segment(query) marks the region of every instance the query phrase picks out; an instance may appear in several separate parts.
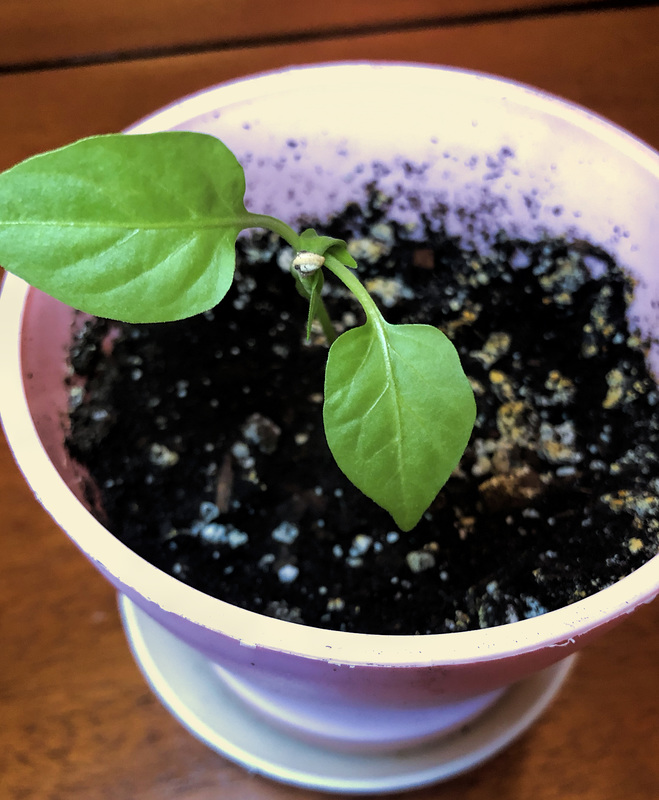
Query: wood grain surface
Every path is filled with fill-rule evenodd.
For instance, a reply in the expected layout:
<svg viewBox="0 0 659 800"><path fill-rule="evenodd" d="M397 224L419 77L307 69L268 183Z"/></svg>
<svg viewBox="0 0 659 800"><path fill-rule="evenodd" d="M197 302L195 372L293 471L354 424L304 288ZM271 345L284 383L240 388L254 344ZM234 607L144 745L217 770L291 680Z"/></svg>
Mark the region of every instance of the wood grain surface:
<svg viewBox="0 0 659 800"><path fill-rule="evenodd" d="M248 46L262 40L289 40L365 30L428 26L475 18L547 13L547 9L568 8L574 5L570 0L386 0L375 3L370 0L338 0L320 5L306 0L167 0L115 0L107 3L79 0L4 0L0 5L0 68L33 67L35 63L72 59L102 59L160 49L175 50L190 47L207 49L238 42ZM599 6L598 0L584 0L579 6Z"/></svg>
<svg viewBox="0 0 659 800"><path fill-rule="evenodd" d="M297 14L274 13L275 3L209 3L202 0L98 3L9 1L0 4L0 64L19 63L25 67L0 74L0 169L31 154L86 135L117 130L182 95L231 78L291 64L348 59L413 60L487 71L535 85L595 109L659 148L659 7L573 12L557 3L550 14L425 26L417 30L342 36L336 32L344 24L372 26L396 19L420 20L494 9L527 9L534 2L484 0L326 4L322 20L301 3L283 4ZM114 593L35 502L2 439L0 451L0 793L2 800L310 800L324 796L317 792L286 787L248 773L204 748L158 704L133 662L119 624ZM414 800L653 800L659 796L659 604L653 603L585 650L558 700L529 732L501 755L469 775L407 795ZM33 69L41 60L180 45L180 55L126 58L63 68ZM202 52L184 52L191 42L232 39L243 38L241 46L216 45ZM271 35L311 28L327 32L317 38L272 40Z"/></svg>

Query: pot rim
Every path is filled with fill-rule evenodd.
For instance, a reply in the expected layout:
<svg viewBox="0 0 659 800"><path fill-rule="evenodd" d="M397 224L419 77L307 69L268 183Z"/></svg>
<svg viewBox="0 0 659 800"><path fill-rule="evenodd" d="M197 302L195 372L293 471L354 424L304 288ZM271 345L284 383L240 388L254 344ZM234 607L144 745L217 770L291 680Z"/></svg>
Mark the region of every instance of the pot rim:
<svg viewBox="0 0 659 800"><path fill-rule="evenodd" d="M659 555L615 584L573 604L539 616L490 629L427 635L391 636L324 630L263 616L208 596L164 573L124 546L80 503L55 468L43 448L28 409L21 374L20 338L24 307L31 288L16 276L6 275L0 296L0 338L6 343L0 350L0 373L5 376L2 404L2 421L8 441L19 466L41 504L104 574L111 575L135 597L137 593L166 612L241 641L246 646L272 649L309 658L354 665L424 666L439 663L446 665L494 660L547 647L565 647L595 628L605 626L659 595ZM623 129L584 108L526 85L476 72L426 65L379 62L354 62L295 67L244 78L197 92L148 116L126 129L130 134L164 130L219 107L255 99L264 94L312 89L316 92L323 81L342 79L376 83L395 72L396 77L435 87L443 82L464 82L473 94L520 103L579 124L628 154L659 179L659 153Z"/></svg>

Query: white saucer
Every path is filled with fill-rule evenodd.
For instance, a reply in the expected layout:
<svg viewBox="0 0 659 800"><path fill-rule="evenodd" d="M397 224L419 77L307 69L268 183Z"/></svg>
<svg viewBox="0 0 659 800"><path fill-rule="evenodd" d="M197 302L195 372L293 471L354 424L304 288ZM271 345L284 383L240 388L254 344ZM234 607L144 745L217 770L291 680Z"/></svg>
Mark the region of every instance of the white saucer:
<svg viewBox="0 0 659 800"><path fill-rule="evenodd" d="M225 687L206 658L173 636L124 596L120 596L119 602L124 628L134 656L154 692L175 717L195 736L214 750L251 771L285 783L328 792L358 794L385 793L412 789L446 780L477 766L507 746L531 725L553 699L567 675L574 660L573 656L513 687L489 710L463 729L447 738L415 748L384 754L354 754L337 752L304 742L270 726L248 708Z"/></svg>

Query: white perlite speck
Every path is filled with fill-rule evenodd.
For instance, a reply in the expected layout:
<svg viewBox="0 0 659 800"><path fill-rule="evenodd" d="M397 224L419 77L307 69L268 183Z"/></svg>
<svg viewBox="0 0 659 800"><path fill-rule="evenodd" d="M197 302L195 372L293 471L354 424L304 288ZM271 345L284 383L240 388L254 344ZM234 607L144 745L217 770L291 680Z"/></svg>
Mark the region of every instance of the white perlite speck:
<svg viewBox="0 0 659 800"><path fill-rule="evenodd" d="M345 602L342 598L338 597L335 597L328 599L326 608L328 612L335 611L342 611L345 607Z"/></svg>
<svg viewBox="0 0 659 800"><path fill-rule="evenodd" d="M280 567L277 574L280 582L287 584L295 581L299 574L299 568L292 564L286 564Z"/></svg>
<svg viewBox="0 0 659 800"><path fill-rule="evenodd" d="M203 526L200 531L200 535L203 540L209 543L214 544L225 543L227 540L227 530L225 525L219 524L211 521Z"/></svg>
<svg viewBox="0 0 659 800"><path fill-rule="evenodd" d="M234 549L247 543L249 539L248 535L244 532L237 529L233 529L228 532L227 539L230 547Z"/></svg>
<svg viewBox="0 0 659 800"><path fill-rule="evenodd" d="M209 501L203 501L200 505L199 512L201 520L205 522L211 522L218 518L220 514L219 508L216 504Z"/></svg>
<svg viewBox="0 0 659 800"><path fill-rule="evenodd" d="M419 573L428 570L435 566L435 558L433 554L426 551L421 550L417 551L411 551L406 556L406 560L410 570L414 573Z"/></svg>
<svg viewBox="0 0 659 800"><path fill-rule="evenodd" d="M365 534L359 534L353 538L349 553L353 557L362 555L366 553L370 547L373 541L372 537Z"/></svg>
<svg viewBox="0 0 659 800"><path fill-rule="evenodd" d="M254 467L255 461L250 452L248 445L244 442L238 440L231 448L231 453L242 468L247 470Z"/></svg>
<svg viewBox="0 0 659 800"><path fill-rule="evenodd" d="M287 521L284 521L277 526L272 532L271 537L282 544L292 544L298 536L299 530L295 525Z"/></svg>
<svg viewBox="0 0 659 800"><path fill-rule="evenodd" d="M171 450L164 445L157 443L153 443L150 448L149 455L149 461L156 466L167 467L171 467L178 463L179 459L179 454Z"/></svg>

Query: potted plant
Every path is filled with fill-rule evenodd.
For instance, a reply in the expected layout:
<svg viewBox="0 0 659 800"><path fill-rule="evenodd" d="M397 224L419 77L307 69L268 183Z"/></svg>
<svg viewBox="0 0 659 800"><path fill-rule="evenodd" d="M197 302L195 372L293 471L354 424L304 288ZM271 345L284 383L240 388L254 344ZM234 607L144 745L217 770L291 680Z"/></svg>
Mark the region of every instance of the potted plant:
<svg viewBox="0 0 659 800"><path fill-rule="evenodd" d="M333 631L254 613L209 596L163 572L121 543L91 512L83 475L65 451L62 422L69 400L65 356L71 339L72 310L9 276L2 293L4 337L21 343L3 351L2 369L10 383L3 399L3 422L18 461L43 505L120 592L123 618L136 658L165 704L202 740L252 769L291 782L338 791L369 792L409 788L445 778L480 763L524 730L554 695L577 649L659 592L659 563L656 557L614 585L567 607L499 627L440 634L391 636ZM655 232L646 218L659 193L659 158L623 131L583 110L530 89L480 75L423 66L357 64L289 70L225 85L186 99L134 126L132 134L172 130L214 134L230 147L247 176L246 208L257 208L248 223L265 222L286 237L301 214L323 220L355 201L362 201L376 179L379 191L399 199L392 212L402 227L441 202L446 227L469 246L487 249L500 231L531 240L542 233L586 238L603 246L627 268L638 285L632 320L646 338L655 328L658 281L647 254L656 250ZM342 242L305 234L295 239L297 282L315 314L321 286L316 268L322 262L352 288L351 258ZM446 427L461 429L447 462L414 509L394 510L402 530L412 526L458 459L473 418L471 396L456 365L454 383L461 387L457 414ZM350 478L350 442L333 443L331 414L328 438ZM397 113L391 114L390 97L397 97ZM327 394L332 397L332 359ZM376 499L385 506L392 491ZM656 371L656 347L649 356ZM245 210L234 205L234 218ZM9 259L11 244L0 256Z"/></svg>

